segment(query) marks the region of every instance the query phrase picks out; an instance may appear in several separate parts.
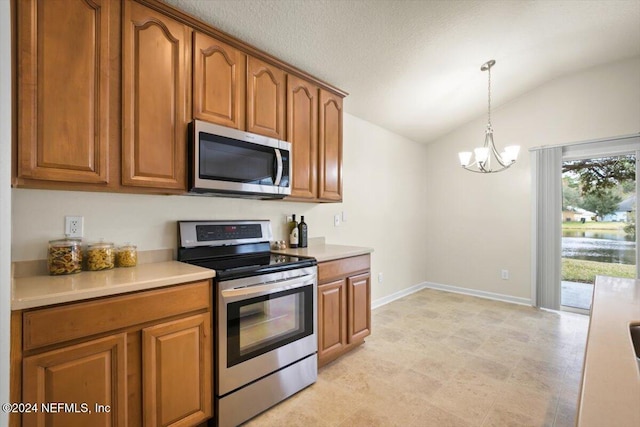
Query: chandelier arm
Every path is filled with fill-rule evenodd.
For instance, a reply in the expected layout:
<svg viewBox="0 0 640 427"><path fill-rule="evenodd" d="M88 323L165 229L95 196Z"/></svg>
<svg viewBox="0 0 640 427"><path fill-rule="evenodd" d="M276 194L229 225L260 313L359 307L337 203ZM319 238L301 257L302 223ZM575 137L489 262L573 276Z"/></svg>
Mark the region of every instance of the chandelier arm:
<svg viewBox="0 0 640 427"><path fill-rule="evenodd" d="M486 138L490 138L491 142L490 141L491 150L495 157L497 161L501 166L505 167L511 164L512 162L507 163L503 162L502 156L499 154L495 147L495 144L493 140L493 135L491 132L490 137L488 133Z"/></svg>
<svg viewBox="0 0 640 427"><path fill-rule="evenodd" d="M465 169L468 171L476 173L480 173L484 174L491 173L497 173L505 170L509 168L514 164L512 163L505 166L495 170L484 170L482 169L476 170L469 168L473 165L463 166L461 167Z"/></svg>
<svg viewBox="0 0 640 427"><path fill-rule="evenodd" d="M463 168L469 171L469 172L486 174L491 173L496 173L501 172L506 169L508 169L512 166L510 165L502 168L490 171L485 171L479 170L469 169L463 166Z"/></svg>
<svg viewBox="0 0 640 427"><path fill-rule="evenodd" d="M488 173L492 173L490 172L484 172L480 170L469 169L471 168L467 167L464 167L464 166L462 167L468 171L475 173L485 174Z"/></svg>

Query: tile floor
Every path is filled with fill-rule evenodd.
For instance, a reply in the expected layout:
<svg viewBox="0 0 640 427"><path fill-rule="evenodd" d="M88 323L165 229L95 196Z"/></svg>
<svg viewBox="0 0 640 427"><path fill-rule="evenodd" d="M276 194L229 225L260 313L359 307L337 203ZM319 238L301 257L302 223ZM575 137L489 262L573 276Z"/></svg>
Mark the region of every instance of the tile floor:
<svg viewBox="0 0 640 427"><path fill-rule="evenodd" d="M368 426L574 426L575 417L589 317L577 314L542 311L534 308L435 290L426 289L372 311L373 332L364 345L320 370L317 383L249 421L246 426Z"/></svg>

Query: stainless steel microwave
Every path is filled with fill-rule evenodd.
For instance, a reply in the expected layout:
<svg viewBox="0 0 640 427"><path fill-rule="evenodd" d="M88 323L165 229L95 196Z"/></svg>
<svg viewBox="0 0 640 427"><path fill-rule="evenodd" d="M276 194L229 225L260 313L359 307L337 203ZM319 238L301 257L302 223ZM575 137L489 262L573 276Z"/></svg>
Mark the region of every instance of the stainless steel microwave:
<svg viewBox="0 0 640 427"><path fill-rule="evenodd" d="M291 143L198 120L191 122L190 137L190 192L194 193L256 198L282 198L291 194Z"/></svg>

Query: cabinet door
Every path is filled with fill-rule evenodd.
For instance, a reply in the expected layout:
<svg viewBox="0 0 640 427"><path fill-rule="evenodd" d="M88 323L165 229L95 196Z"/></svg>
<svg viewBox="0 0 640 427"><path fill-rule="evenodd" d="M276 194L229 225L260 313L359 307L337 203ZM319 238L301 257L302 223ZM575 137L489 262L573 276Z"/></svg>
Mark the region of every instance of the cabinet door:
<svg viewBox="0 0 640 427"><path fill-rule="evenodd" d="M292 188L291 197L313 199L317 197L317 154L318 150L317 141L317 136L318 117L317 113L318 103L318 87L297 77L289 75L287 79L287 131L288 139L292 144Z"/></svg>
<svg viewBox="0 0 640 427"><path fill-rule="evenodd" d="M212 356L211 313L201 314L156 325L142 330L143 378L143 390L144 426L193 426L212 416Z"/></svg>
<svg viewBox="0 0 640 427"><path fill-rule="evenodd" d="M122 185L167 189L186 190L186 144L190 86L190 55L191 29L177 21L130 0L126 0L124 4L122 65L123 82Z"/></svg>
<svg viewBox="0 0 640 427"><path fill-rule="evenodd" d="M286 89L285 83L286 77L285 72L258 59L249 56L248 60L247 83L247 131L284 140L285 138L284 114Z"/></svg>
<svg viewBox="0 0 640 427"><path fill-rule="evenodd" d="M342 279L318 286L318 357L320 365L336 357L343 352L347 343L347 321L346 317L347 313L346 302L346 281Z"/></svg>
<svg viewBox="0 0 640 427"><path fill-rule="evenodd" d="M238 50L215 39L194 31L194 66L193 111L194 117L200 119L226 126L243 130L245 126L245 96L246 74L246 55Z"/></svg>
<svg viewBox="0 0 640 427"><path fill-rule="evenodd" d="M18 177L38 180L106 184L109 180L109 140L119 136L109 134L110 117L109 64L110 56L117 55L118 45L110 41L117 32L118 16L111 11L113 4L110 0L77 0L65 2L62 7L58 2L25 0L16 2L18 15L18 130Z"/></svg>
<svg viewBox="0 0 640 427"><path fill-rule="evenodd" d="M126 419L127 378L125 349L126 335L122 333L24 358L23 364L23 401L43 404L59 402L70 406L50 406L48 411L43 411L41 406L37 413L23 414L23 426L71 427L96 426L124 426Z"/></svg>
<svg viewBox="0 0 640 427"><path fill-rule="evenodd" d="M347 278L348 296L348 342L352 343L363 339L370 334L371 328L371 311L370 288L370 273L366 273Z"/></svg>
<svg viewBox="0 0 640 427"><path fill-rule="evenodd" d="M342 106L342 98L332 94L324 90L320 90L319 136L319 183L318 198L329 201L342 201L342 131L343 127L342 120L343 115Z"/></svg>

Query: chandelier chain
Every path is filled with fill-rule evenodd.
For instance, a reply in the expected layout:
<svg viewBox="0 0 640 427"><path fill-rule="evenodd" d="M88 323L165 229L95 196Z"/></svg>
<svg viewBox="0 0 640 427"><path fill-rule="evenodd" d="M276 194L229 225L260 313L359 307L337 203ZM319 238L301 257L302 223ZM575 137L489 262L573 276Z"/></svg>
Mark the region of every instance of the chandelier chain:
<svg viewBox="0 0 640 427"><path fill-rule="evenodd" d="M489 67L488 70L488 128L491 129L491 67Z"/></svg>

